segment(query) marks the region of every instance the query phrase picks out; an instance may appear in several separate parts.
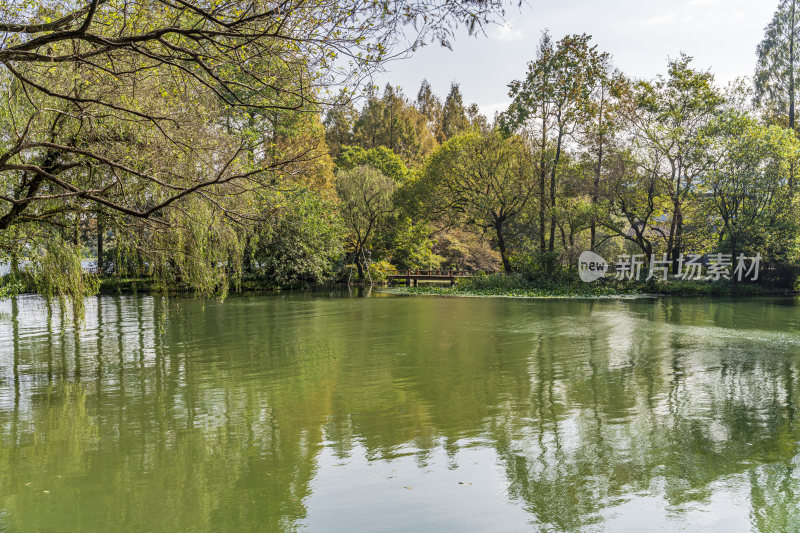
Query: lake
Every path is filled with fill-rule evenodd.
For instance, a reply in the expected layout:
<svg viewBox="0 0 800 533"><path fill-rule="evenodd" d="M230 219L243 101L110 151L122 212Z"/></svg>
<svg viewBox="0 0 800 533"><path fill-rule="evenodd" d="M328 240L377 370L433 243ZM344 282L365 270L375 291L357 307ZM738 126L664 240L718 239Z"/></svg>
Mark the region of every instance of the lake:
<svg viewBox="0 0 800 533"><path fill-rule="evenodd" d="M800 530L800 305L799 299L703 299L699 298L549 299L402 297L375 292L369 296L338 293L231 296L224 303L181 297L101 296L87 299L84 319L76 326L68 311L33 296L0 303L0 531L318 531L323 532L444 531L796 531Z"/></svg>

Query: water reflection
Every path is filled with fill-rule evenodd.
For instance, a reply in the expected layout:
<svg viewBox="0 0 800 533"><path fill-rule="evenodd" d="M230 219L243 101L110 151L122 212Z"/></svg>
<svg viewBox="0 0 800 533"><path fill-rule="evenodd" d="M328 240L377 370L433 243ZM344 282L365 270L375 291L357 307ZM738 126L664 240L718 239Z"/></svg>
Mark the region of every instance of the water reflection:
<svg viewBox="0 0 800 533"><path fill-rule="evenodd" d="M67 307L30 297L0 303L0 529L39 530L265 530L370 531L398 529L480 531L636 529L640 528L800 531L798 385L800 307L792 300L715 300L683 299L514 301L498 299L362 298L355 294L236 297L223 304L180 298L104 296L87 300L84 322L75 324Z"/></svg>

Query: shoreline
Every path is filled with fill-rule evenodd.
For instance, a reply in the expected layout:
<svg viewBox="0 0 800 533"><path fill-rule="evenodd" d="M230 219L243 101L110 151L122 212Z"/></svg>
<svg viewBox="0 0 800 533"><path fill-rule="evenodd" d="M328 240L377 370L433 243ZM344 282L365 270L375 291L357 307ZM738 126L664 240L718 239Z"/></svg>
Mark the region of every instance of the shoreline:
<svg viewBox="0 0 800 533"><path fill-rule="evenodd" d="M553 284L547 287L531 285L470 287L468 283L463 286L426 285L411 287L376 283L371 286L367 283L332 283L328 284L306 283L284 286L276 286L250 279L243 281L238 289L231 287L226 296L241 294L275 294L292 291L313 292L360 290L372 289L385 295L412 296L466 297L476 298L495 297L521 299L626 299L657 298L667 296L679 296L683 297L702 296L743 298L754 297L787 297L799 295L798 291L747 284L720 284L681 282L670 284L644 284L629 286L607 285L577 285L573 283ZM151 294L155 293L183 295L197 294L190 287L181 285L163 286L154 283L149 278L119 278L107 277L99 280L96 294L108 295L121 294ZM37 295L35 291L22 290L16 295ZM13 295L2 295L3 299Z"/></svg>
<svg viewBox="0 0 800 533"><path fill-rule="evenodd" d="M676 296L683 297L718 297L741 298L766 297L789 297L796 296L800 293L783 289L770 289L756 286L746 290L697 290L651 291L643 290L623 291L610 290L599 292L585 292L568 289L564 291L532 288L528 289L486 290L453 287L392 287L381 291L402 296L428 296L474 298L485 298L489 297L500 298L526 299L651 299Z"/></svg>

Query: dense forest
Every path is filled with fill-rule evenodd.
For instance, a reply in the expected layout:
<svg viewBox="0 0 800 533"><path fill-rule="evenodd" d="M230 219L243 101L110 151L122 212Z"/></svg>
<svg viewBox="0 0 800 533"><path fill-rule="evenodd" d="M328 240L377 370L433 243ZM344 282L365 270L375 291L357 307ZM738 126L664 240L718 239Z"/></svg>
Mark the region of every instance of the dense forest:
<svg viewBox="0 0 800 533"><path fill-rule="evenodd" d="M418 88L365 87L361 80L397 48L398 33L412 33L407 48L430 42L447 45L460 24L477 33L504 9L496 2L319 2L189 3L152 0L136 6L117 0L94 0L76 11L70 3L37 2L0 8L0 92L0 261L10 264L4 291L35 290L46 295L80 295L97 290L99 277L146 278L163 287L183 286L204 294L223 294L247 285L282 287L316 283L381 281L392 270L445 268L512 274L531 280L573 278L579 253L590 249L610 259L626 253L674 262L690 252L762 256L764 282L792 288L800 270L798 207L800 148L795 121L796 36L800 35L794 0L782 0L756 51L755 76L722 87L686 53L667 60L662 75L650 80L629 78L587 35L542 36L526 71L508 82L509 108L489 118L463 99L458 82L446 94L436 94L426 81ZM96 261L92 273L80 266L88 260Z"/></svg>

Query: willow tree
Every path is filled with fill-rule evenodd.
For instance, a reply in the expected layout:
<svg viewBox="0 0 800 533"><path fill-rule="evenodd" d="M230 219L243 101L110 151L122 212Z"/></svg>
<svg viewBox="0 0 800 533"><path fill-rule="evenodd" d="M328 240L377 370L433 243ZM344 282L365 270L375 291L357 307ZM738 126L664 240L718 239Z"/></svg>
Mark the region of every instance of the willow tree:
<svg viewBox="0 0 800 533"><path fill-rule="evenodd" d="M430 218L442 220L452 226L471 227L493 233L506 273L511 271L507 241L507 230L510 223L523 212L536 191L536 182L532 178L532 160L531 155L522 138L517 136L505 137L496 131L488 132L470 131L456 136L444 143L429 159L423 174L415 185L417 194Z"/></svg>
<svg viewBox="0 0 800 533"><path fill-rule="evenodd" d="M0 5L0 88L3 97L0 127L0 233L15 225L62 227L90 214L104 213L140 236L186 227L186 237L221 220L246 222L259 215L252 202L243 197L280 185L286 176L303 176L307 164L323 153L318 119L309 119L335 100L338 86L358 83L392 53L434 40L447 46L456 26L464 23L472 33L504 9L500 0L346 1L267 0L219 2L149 0L133 3L123 0L31 0ZM206 214L186 223L198 209L200 201ZM136 246L146 246L152 239L139 239Z"/></svg>

